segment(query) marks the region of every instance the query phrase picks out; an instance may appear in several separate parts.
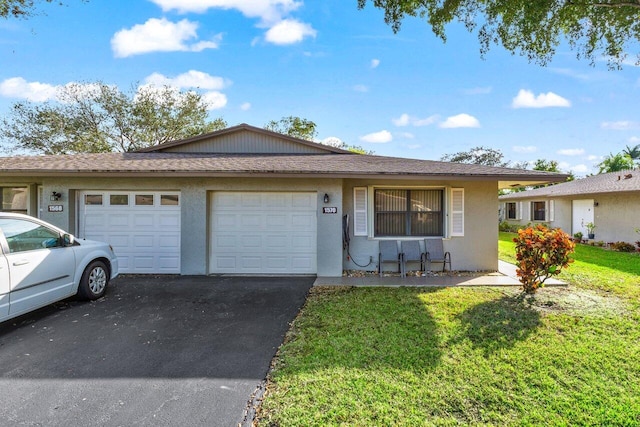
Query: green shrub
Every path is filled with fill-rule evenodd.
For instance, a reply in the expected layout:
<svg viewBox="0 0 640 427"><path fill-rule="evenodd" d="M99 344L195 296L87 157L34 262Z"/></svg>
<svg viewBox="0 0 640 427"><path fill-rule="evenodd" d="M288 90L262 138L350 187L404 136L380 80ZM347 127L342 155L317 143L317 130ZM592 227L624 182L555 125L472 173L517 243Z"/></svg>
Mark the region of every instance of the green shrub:
<svg viewBox="0 0 640 427"><path fill-rule="evenodd" d="M615 243L610 247L614 250L620 252L635 252L635 246L632 244L626 242L620 241Z"/></svg>
<svg viewBox="0 0 640 427"><path fill-rule="evenodd" d="M525 292L531 294L535 293L549 277L559 274L562 268L566 268L573 260L568 256L574 251L575 245L568 234L560 229L549 229L543 225L519 230L517 237L512 240L516 243L516 259L518 263L517 274Z"/></svg>

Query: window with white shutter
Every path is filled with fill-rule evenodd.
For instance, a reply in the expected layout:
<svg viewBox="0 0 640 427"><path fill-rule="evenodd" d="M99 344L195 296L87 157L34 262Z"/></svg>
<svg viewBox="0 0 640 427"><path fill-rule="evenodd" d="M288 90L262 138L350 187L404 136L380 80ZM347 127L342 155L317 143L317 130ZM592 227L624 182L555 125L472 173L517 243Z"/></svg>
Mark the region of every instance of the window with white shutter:
<svg viewBox="0 0 640 427"><path fill-rule="evenodd" d="M368 228L367 221L368 217L367 212L367 187L354 187L354 203L353 226L353 236L368 236Z"/></svg>
<svg viewBox="0 0 640 427"><path fill-rule="evenodd" d="M464 236L464 188L451 188L452 204L452 213L451 211L452 225L451 236Z"/></svg>

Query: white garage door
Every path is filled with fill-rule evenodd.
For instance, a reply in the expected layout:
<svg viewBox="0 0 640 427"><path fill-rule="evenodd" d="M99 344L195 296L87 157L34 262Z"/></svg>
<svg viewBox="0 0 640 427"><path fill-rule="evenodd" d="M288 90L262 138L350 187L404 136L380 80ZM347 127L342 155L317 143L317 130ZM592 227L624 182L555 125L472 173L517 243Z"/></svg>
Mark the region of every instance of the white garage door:
<svg viewBox="0 0 640 427"><path fill-rule="evenodd" d="M214 192L211 200L210 273L261 274L315 274L317 270L317 221L316 217L317 197L316 193L284 193Z"/></svg>
<svg viewBox="0 0 640 427"><path fill-rule="evenodd" d="M118 258L120 273L180 273L180 192L124 191L85 191L80 193L79 202L79 237L95 240L105 241L112 245Z"/></svg>

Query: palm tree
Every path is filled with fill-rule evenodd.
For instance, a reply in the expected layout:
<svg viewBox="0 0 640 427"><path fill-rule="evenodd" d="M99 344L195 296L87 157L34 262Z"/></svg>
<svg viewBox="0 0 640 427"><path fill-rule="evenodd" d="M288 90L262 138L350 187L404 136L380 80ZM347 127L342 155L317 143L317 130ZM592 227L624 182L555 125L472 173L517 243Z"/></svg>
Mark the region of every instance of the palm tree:
<svg viewBox="0 0 640 427"><path fill-rule="evenodd" d="M599 170L598 174L604 173L615 172L623 170L633 169L635 165L633 159L625 152L614 155L612 154L605 157L603 161L598 164Z"/></svg>
<svg viewBox="0 0 640 427"><path fill-rule="evenodd" d="M634 147L629 147L628 144L622 152L622 154L628 155L631 159L637 160L640 159L640 144L639 144Z"/></svg>

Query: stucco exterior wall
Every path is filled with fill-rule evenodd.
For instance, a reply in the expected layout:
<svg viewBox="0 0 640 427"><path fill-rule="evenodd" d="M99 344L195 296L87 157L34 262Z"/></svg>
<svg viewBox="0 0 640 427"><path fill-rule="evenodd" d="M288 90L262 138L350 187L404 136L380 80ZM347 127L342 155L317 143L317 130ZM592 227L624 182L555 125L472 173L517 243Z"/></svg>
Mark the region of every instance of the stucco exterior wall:
<svg viewBox="0 0 640 427"><path fill-rule="evenodd" d="M353 260L347 260L347 253L343 253L343 265L345 269L373 271L377 269L379 246L379 242L382 238L367 236L353 236L353 188L369 186L387 187L408 187L443 188L447 189L445 199L446 206L450 203L448 199L450 188L464 188L464 236L446 236L444 243L445 250L451 252L453 270L470 271L496 271L498 267L498 245L497 241L498 229L497 213L498 197L497 182L459 181L414 181L346 180L343 190L344 198L344 212L349 214L350 220L350 253ZM407 240L421 240L421 248L424 248L424 238L406 237ZM391 269L392 264L386 264L385 268ZM451 211L447 210L447 222ZM436 268L441 265L437 263Z"/></svg>
<svg viewBox="0 0 640 427"><path fill-rule="evenodd" d="M525 199L510 201L518 204L522 203L523 209L527 211L522 213L519 220L506 219L506 202L499 202L500 214L500 219L510 224L518 225L524 227L528 225L545 224L553 228L559 228L572 235L572 204L570 199L562 199L534 198L532 199ZM530 214L530 203L533 201L546 201L548 207L553 199L554 211L553 220L537 221L532 220Z"/></svg>
<svg viewBox="0 0 640 427"><path fill-rule="evenodd" d="M597 227L594 231L596 241L613 242L624 241L632 244L636 241L640 240L640 234L636 233L635 229L640 227L640 192L632 192L592 196L598 205L594 209L594 223Z"/></svg>
<svg viewBox="0 0 640 427"><path fill-rule="evenodd" d="M137 179L125 178L42 178L41 219L77 234L77 223L76 214L77 206L75 194L83 190L130 190L181 191L181 274L187 275L208 274L208 231L210 214L209 210L211 193L215 191L248 191L317 192L317 230L317 274L323 276L340 276L342 272L342 187L342 179L268 179L246 178L184 178L174 179L168 178L141 178ZM53 190L62 194L61 200L50 203L49 196ZM48 212L47 206L53 204L63 206L63 212ZM337 208L337 214L322 214L322 208L328 206ZM323 200L325 193L329 195L331 201L326 205ZM32 191L31 198L37 197L37 192Z"/></svg>
<svg viewBox="0 0 640 427"><path fill-rule="evenodd" d="M595 204L594 209L594 223L597 227L594 231L596 241L612 242L623 241L630 243L640 240L640 234L636 233L635 229L640 227L640 192L617 193L575 196L575 200L593 199ZM554 200L555 210L555 221L547 222L550 226L560 228L571 235L578 230L573 230L573 219L572 204L573 198L556 198L547 200ZM524 220L506 220L512 224L525 225L536 222ZM523 199L515 202L527 202L542 200L539 198L534 199ZM500 206L504 211L504 202L500 202Z"/></svg>

